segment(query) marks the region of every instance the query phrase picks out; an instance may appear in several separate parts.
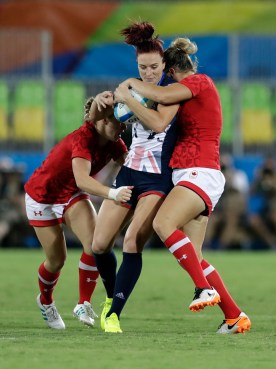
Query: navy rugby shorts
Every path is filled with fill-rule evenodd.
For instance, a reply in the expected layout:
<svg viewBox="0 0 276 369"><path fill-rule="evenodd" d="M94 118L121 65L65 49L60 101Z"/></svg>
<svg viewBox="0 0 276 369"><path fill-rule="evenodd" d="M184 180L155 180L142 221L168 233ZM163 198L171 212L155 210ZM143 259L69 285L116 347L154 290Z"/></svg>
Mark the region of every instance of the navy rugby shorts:
<svg viewBox="0 0 276 369"><path fill-rule="evenodd" d="M113 188L117 188L121 186L134 186L131 199L124 205L129 208L135 208L140 198L151 194L155 194L161 197L165 197L171 190L174 186L172 180L172 173L169 168L164 174L159 174L139 171L123 166L120 170L113 184Z"/></svg>

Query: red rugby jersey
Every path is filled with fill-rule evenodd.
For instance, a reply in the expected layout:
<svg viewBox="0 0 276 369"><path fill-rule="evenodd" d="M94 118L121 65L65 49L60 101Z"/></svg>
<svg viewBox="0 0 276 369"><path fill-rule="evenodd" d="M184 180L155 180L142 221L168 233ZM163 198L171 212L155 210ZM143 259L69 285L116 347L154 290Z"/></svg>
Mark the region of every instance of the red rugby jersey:
<svg viewBox="0 0 276 369"><path fill-rule="evenodd" d="M72 159L76 157L83 158L91 162L91 169L90 176L97 174L111 159L116 160L120 157L127 151L127 147L121 139L116 142L109 141L104 147L98 147L98 141L99 135L93 126L86 121L82 126L65 137L51 150L49 154L40 167L36 169L25 185L25 190L36 202L47 204L53 204L66 203L79 189L76 184L72 168Z"/></svg>
<svg viewBox="0 0 276 369"><path fill-rule="evenodd" d="M220 169L220 156L219 152L220 146L220 138L222 127L222 113L219 95L212 79L206 75L202 74L197 74L186 77L179 82L191 90L192 94L192 98L183 102L178 111L177 121L178 137L176 145L169 165L173 168L180 168L203 167L215 169Z"/></svg>

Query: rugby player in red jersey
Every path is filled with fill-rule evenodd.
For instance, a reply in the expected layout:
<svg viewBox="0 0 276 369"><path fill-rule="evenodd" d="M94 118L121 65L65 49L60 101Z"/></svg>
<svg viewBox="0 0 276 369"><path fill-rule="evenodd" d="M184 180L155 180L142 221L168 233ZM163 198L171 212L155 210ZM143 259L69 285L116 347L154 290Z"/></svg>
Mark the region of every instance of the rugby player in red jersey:
<svg viewBox="0 0 276 369"><path fill-rule="evenodd" d="M164 52L165 72L177 82L168 86L162 87L147 83L131 78L122 83L115 92L116 101L125 102L138 117L141 109L128 92L130 86L143 96L162 104L171 104L180 103L177 117L178 139L169 165L173 170L173 177L174 187L164 201L155 218L153 224L155 230L165 245L191 277L195 285L195 296L189 307L193 311L199 311L206 306L218 303L226 318L219 327L216 333L243 333L250 330L251 322L247 315L243 313L234 301L225 286L218 272L202 257L202 246L209 217L224 190L225 179L220 169L220 136L222 128L222 116L220 100L217 90L211 78L204 74L197 74L197 61L191 59L190 55L197 51L197 46L187 38L178 38ZM155 120L144 122L149 128L154 130L157 126Z"/></svg>
<svg viewBox="0 0 276 369"><path fill-rule="evenodd" d="M112 189L102 184L93 178L104 166L112 160L118 163L118 167L123 164L127 149L120 136L126 126L116 120L113 114L113 96L111 92L106 91L97 95L94 99L90 99L86 105L86 114L89 110L91 116L85 115L85 122L81 127L64 137L51 151L40 167L36 169L25 185L26 197L26 210L30 225L34 227L37 237L43 248L45 255L45 259L39 267L38 278L40 293L37 298L37 303L41 311L43 319L50 328L59 329L64 329L65 325L56 307L53 297L53 292L59 278L61 270L65 262L67 250L65 237L63 229L63 223L71 229L83 246L83 251L79 263L79 300L73 312L80 321L89 326L93 326L95 314L90 302L99 275L92 252L92 242L96 219L96 212L90 199L90 195L96 195L123 203L129 200L132 192L131 187L122 186L116 189ZM103 107L99 111L98 106Z"/></svg>

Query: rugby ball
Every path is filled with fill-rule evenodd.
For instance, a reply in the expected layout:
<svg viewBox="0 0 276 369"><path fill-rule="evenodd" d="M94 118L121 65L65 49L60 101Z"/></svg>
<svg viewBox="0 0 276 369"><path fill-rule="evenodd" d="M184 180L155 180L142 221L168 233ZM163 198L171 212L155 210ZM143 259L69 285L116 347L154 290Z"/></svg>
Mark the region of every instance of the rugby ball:
<svg viewBox="0 0 276 369"><path fill-rule="evenodd" d="M116 103L114 107L114 115L117 120L123 123L128 124L132 124L138 120L134 114L125 103ZM134 98L136 100L145 107L150 108L153 106L153 101L150 100L144 97L143 97L135 91L136 90L131 89L131 94Z"/></svg>

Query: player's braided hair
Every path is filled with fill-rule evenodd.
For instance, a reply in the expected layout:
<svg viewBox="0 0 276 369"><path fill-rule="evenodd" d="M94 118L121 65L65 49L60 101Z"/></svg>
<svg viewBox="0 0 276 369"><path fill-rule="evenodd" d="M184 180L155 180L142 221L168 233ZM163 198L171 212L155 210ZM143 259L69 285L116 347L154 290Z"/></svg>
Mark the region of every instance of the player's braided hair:
<svg viewBox="0 0 276 369"><path fill-rule="evenodd" d="M188 38L178 38L173 41L169 47L165 50L164 54L165 68L165 72L168 72L171 67L177 68L179 70L183 72L192 71L196 74L198 62L196 56L193 62L189 55L195 54L197 51L197 45Z"/></svg>
<svg viewBox="0 0 276 369"><path fill-rule="evenodd" d="M153 24L143 21L145 22L134 22L127 27L121 30L120 33L124 38L126 44L133 45L136 49L136 55L143 53L158 52L163 58L163 41L158 36L153 36L155 30Z"/></svg>
<svg viewBox="0 0 276 369"><path fill-rule="evenodd" d="M92 104L94 100L94 97L89 97L84 106L84 115L87 116L85 115L89 114L90 109Z"/></svg>
<svg viewBox="0 0 276 369"><path fill-rule="evenodd" d="M93 97L89 97L86 102L84 106L84 117L85 121L89 121L90 120L89 115L91 114L89 114L91 107L92 104L95 98L92 96Z"/></svg>

